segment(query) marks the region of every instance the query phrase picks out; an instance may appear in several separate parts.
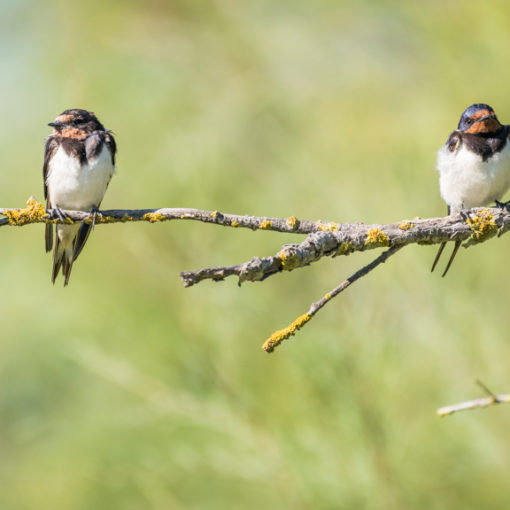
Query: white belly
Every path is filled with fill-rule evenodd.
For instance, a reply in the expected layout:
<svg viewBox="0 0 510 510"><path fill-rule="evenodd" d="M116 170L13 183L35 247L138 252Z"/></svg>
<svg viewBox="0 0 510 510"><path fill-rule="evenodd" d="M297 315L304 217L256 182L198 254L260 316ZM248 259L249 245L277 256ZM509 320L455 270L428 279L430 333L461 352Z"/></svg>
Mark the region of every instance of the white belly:
<svg viewBox="0 0 510 510"><path fill-rule="evenodd" d="M510 186L510 141L508 141L503 150L485 161L479 156L462 146L458 151L452 153L445 146L438 151L437 167L440 173L440 187L441 195L451 209L452 214L461 210L484 205L501 199Z"/></svg>
<svg viewBox="0 0 510 510"><path fill-rule="evenodd" d="M114 172L109 150L104 145L99 155L82 166L77 158L68 156L61 146L57 150L50 162L46 181L50 203L62 209L77 210L91 210L94 206L98 206L102 200L109 182Z"/></svg>

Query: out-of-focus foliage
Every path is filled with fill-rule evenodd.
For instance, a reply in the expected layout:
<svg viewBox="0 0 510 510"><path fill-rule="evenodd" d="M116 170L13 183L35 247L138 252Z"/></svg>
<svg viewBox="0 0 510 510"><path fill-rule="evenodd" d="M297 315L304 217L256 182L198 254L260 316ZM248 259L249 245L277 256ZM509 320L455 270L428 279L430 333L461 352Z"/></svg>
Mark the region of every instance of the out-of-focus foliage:
<svg viewBox="0 0 510 510"><path fill-rule="evenodd" d="M44 253L42 226L1 229L0 388L0 504L1 508L78 509L158 509L293 508L397 509L508 508L509 408L501 407L440 420L433 413L438 406L478 395L473 380L478 377L496 391L506 391L510 383L507 311L509 236L461 253L447 278L429 272L436 247L410 247L329 305L300 334L269 357L259 349L264 337L305 311L309 305L375 254L371 253L324 261L312 267L239 288L231 281L183 290L177 272L209 265L235 263L274 252L297 237L180 222L152 225L133 224L97 226L74 269L68 289L50 283L50 256ZM242 213L340 221L382 222L444 214L435 169L435 152L453 130L463 109L473 102L489 102L504 122L510 122L510 6L505 0L408 2L386 1L162 1L0 2L0 158L0 206L22 206L28 196L43 197L41 170L46 123L67 107L92 109L118 139L118 169L102 206L107 207L186 206Z"/></svg>

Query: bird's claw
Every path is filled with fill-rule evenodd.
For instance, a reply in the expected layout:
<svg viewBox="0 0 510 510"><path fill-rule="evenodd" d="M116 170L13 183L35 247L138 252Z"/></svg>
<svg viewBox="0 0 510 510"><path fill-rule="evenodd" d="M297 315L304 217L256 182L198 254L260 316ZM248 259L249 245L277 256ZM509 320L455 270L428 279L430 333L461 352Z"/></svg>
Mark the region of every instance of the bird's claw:
<svg viewBox="0 0 510 510"><path fill-rule="evenodd" d="M497 200L495 201L496 207L507 210L507 212L510 208L510 201L505 202L501 202Z"/></svg>
<svg viewBox="0 0 510 510"><path fill-rule="evenodd" d="M96 219L99 217L101 219L103 219L103 216L99 210L100 209L96 206L94 206L91 211L92 213L92 228L94 228L96 223Z"/></svg>
<svg viewBox="0 0 510 510"><path fill-rule="evenodd" d="M66 221L66 217L63 212L59 207L56 206L52 208L52 213L57 216L58 219L63 223L67 222Z"/></svg>
<svg viewBox="0 0 510 510"><path fill-rule="evenodd" d="M467 222L472 220L470 213L470 210L466 209L462 209L459 213L462 219Z"/></svg>

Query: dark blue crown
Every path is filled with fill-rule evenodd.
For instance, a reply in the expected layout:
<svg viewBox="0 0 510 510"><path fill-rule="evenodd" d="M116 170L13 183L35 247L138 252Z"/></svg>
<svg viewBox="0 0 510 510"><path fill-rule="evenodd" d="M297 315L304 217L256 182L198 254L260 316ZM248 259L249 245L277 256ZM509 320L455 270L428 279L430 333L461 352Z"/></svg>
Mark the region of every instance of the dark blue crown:
<svg viewBox="0 0 510 510"><path fill-rule="evenodd" d="M487 110L490 112L494 112L493 108L486 104L481 103L479 104L474 104L468 107L463 113L460 119L458 126L458 130L463 130L468 129L470 124L467 123L466 120L473 116L477 111L483 110Z"/></svg>

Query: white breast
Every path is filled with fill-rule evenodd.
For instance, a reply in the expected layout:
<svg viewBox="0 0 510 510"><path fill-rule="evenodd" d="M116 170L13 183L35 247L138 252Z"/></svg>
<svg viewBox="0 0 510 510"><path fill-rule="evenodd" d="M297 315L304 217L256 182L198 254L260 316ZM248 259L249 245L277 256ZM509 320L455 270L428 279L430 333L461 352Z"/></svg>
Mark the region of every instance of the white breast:
<svg viewBox="0 0 510 510"><path fill-rule="evenodd" d="M114 172L110 153L105 145L97 157L89 160L87 164L81 165L78 159L67 155L63 148L59 147L50 162L46 183L48 187L49 199L52 205L63 209L78 210L91 210L94 206L98 206L102 200L109 182Z"/></svg>
<svg viewBox="0 0 510 510"><path fill-rule="evenodd" d="M464 208L470 208L484 205L501 199L510 186L510 140L507 143L502 151L494 155L486 161L463 146L455 152L450 152L446 146L438 151L437 166L440 173L440 187L441 195L451 209L452 214L458 212Z"/></svg>

